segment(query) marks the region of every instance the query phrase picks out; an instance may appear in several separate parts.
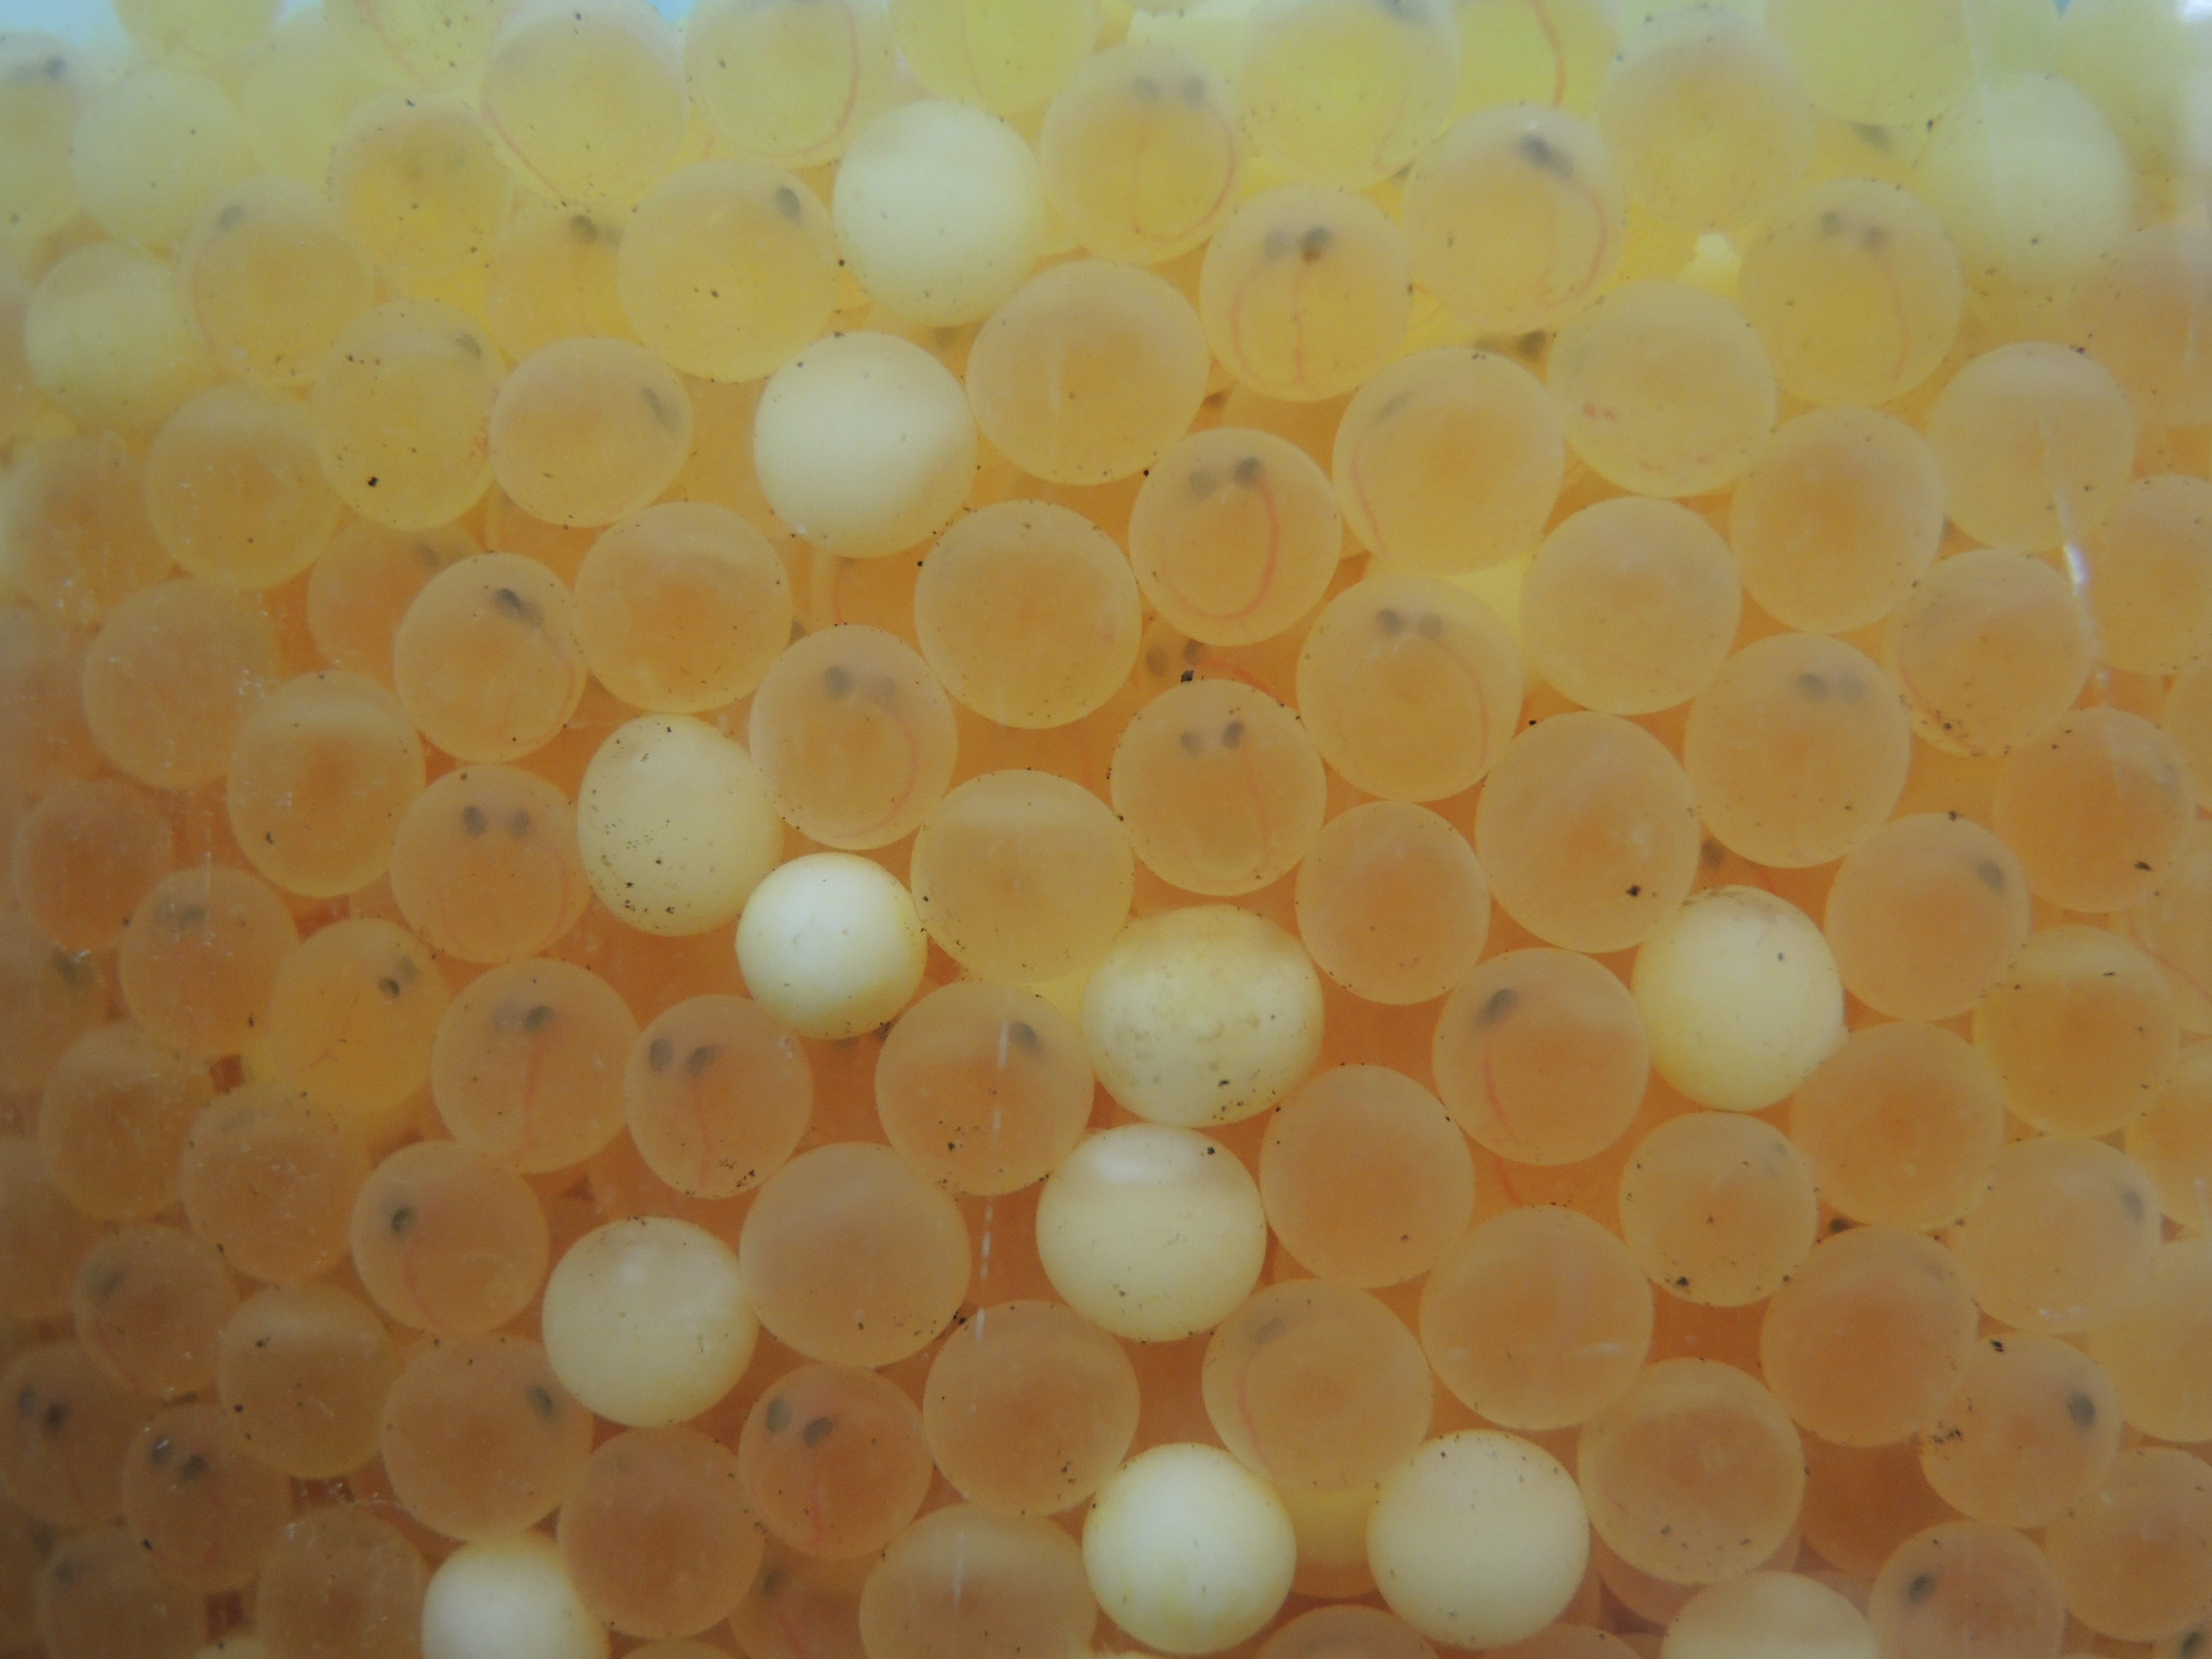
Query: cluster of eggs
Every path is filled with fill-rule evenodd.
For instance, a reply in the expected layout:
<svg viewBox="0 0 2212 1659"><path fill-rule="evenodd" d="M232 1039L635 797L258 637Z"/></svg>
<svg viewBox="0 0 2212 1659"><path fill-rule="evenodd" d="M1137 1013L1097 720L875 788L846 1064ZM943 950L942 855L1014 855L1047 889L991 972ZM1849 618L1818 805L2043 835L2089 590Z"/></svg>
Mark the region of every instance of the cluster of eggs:
<svg viewBox="0 0 2212 1659"><path fill-rule="evenodd" d="M0 33L0 1649L72 1659L1066 1659L1095 1652L1545 1659L2190 1659L2212 1626L2212 246L2199 133L2212 22L2163 0L702 0L680 25L627 0L115 0L131 46Z"/></svg>

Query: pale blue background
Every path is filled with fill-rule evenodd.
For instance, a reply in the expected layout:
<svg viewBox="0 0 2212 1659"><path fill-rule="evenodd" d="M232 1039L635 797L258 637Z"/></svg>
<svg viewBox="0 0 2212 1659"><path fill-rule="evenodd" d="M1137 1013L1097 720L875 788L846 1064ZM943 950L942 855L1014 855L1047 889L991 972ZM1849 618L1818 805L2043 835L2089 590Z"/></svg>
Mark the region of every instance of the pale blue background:
<svg viewBox="0 0 2212 1659"><path fill-rule="evenodd" d="M106 0L0 0L0 29L42 28L81 40L94 33L119 37ZM691 9L692 0L653 0L663 15L678 19ZM2175 0L2185 10L2194 12L2212 5L2212 0ZM2063 10L2066 0L2056 0L2059 9ZM286 9L292 9L299 0L291 0Z"/></svg>

